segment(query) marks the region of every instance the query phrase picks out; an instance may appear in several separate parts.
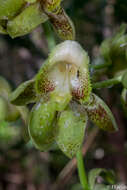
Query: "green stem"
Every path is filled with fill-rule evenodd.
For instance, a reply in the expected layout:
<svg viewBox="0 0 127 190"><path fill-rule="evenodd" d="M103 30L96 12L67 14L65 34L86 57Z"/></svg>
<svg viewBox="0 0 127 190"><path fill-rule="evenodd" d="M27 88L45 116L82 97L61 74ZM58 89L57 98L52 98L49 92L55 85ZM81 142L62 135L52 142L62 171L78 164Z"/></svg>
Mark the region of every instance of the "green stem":
<svg viewBox="0 0 127 190"><path fill-rule="evenodd" d="M112 86L120 83L121 81L121 76L119 76L119 77L106 80L99 82L94 83L92 86L93 89L96 89L99 88L97 89L102 88L111 87Z"/></svg>
<svg viewBox="0 0 127 190"><path fill-rule="evenodd" d="M76 155L77 161L78 170L81 186L82 184L83 190L90 190L87 180L87 178L84 166L83 157L82 152L83 151L79 150Z"/></svg>
<svg viewBox="0 0 127 190"><path fill-rule="evenodd" d="M56 45L55 39L53 33L52 29L49 22L48 21L44 23L43 26L43 27L45 34L48 45L48 46L50 52Z"/></svg>

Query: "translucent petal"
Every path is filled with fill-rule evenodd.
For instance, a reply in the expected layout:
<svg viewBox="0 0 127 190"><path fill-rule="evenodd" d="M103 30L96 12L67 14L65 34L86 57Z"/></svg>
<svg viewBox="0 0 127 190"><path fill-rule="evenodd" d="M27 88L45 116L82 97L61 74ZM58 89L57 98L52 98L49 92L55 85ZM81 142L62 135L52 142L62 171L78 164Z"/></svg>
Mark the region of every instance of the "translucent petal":
<svg viewBox="0 0 127 190"><path fill-rule="evenodd" d="M8 22L7 26L7 30L10 36L13 38L20 36L22 36L29 33L30 32L39 25L47 20L48 18L44 12L42 10L39 1L38 3L32 4L26 7L20 14L10 21Z"/></svg>
<svg viewBox="0 0 127 190"><path fill-rule="evenodd" d="M89 72L89 67L88 69L89 63L89 58L87 54L83 48L82 48L77 42L68 40L56 46L49 56L49 62L50 64L59 63L61 64L61 70L65 70L63 66L65 63L66 67L66 70L68 70L68 80L70 84L70 89L72 93L73 97L74 97L78 99L82 99L83 102L88 101L90 94L91 90L91 86Z"/></svg>
<svg viewBox="0 0 127 190"><path fill-rule="evenodd" d="M35 82L33 78L32 80L27 81L21 84L15 91L10 94L9 99L12 104L19 105L24 105L29 103L34 102L38 99L37 98L34 86Z"/></svg>
<svg viewBox="0 0 127 190"><path fill-rule="evenodd" d="M97 126L104 130L114 132L112 131L116 131L118 130L116 122L114 117L112 113L108 107L103 100L96 95L92 93L91 95L91 99L89 104L84 106L90 120Z"/></svg>
<svg viewBox="0 0 127 190"><path fill-rule="evenodd" d="M66 155L71 158L75 155L80 148L83 142L84 137L84 133L86 126L87 121L87 117L83 119L80 113L74 112L70 110L65 110L67 111L63 111L60 116L57 125L58 125L57 130L57 134L56 141L59 147L63 152Z"/></svg>
<svg viewBox="0 0 127 190"><path fill-rule="evenodd" d="M46 151L51 147L54 142L55 121L54 123L54 121L56 113L55 106L55 105L53 102L49 101L42 104L41 102L38 103L34 106L30 115L29 124L29 133L32 140L32 141L36 147L37 148L42 151Z"/></svg>

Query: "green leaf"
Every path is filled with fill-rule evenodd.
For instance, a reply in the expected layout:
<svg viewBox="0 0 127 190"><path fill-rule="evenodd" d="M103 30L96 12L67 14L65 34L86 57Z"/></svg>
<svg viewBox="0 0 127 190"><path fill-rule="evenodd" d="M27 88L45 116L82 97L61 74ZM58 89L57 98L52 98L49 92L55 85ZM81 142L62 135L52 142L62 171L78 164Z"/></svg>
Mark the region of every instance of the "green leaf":
<svg viewBox="0 0 127 190"><path fill-rule="evenodd" d="M60 149L62 150L64 154L70 158L72 158L77 152L80 148L83 142L85 129L86 128L87 118L82 118L81 114L76 112L77 111L73 112L70 110L66 110L61 113L59 118L58 121L57 134L56 141Z"/></svg>
<svg viewBox="0 0 127 190"><path fill-rule="evenodd" d="M62 40L74 40L75 38L75 29L73 23L69 17L68 17L63 8L59 7L54 11L56 12L47 12L48 18L49 16L50 21L52 24L54 29L58 35Z"/></svg>
<svg viewBox="0 0 127 190"><path fill-rule="evenodd" d="M25 7L23 11L17 16L13 19L9 21L8 20L7 26L7 30L10 36L13 38L27 34L37 27L39 25L44 22L49 18L47 16L42 10L39 2L38 2L34 4L32 4L30 5Z"/></svg>
<svg viewBox="0 0 127 190"><path fill-rule="evenodd" d="M83 190L83 189L80 183L73 185L74 186L70 189L73 190Z"/></svg>
<svg viewBox="0 0 127 190"><path fill-rule="evenodd" d="M35 89L34 84L35 86L35 82L33 78L32 80L27 81L21 84L15 91L10 94L9 99L12 104L19 105L23 105L34 102L37 100Z"/></svg>
<svg viewBox="0 0 127 190"><path fill-rule="evenodd" d="M114 175L112 171L110 170L108 170L100 168L96 168L94 169L93 169L89 172L88 177L88 181L91 189L95 189L94 188L96 184L96 180L98 176L102 176L105 180L106 178L106 182L108 182L110 184L114 184L115 180L114 182Z"/></svg>
<svg viewBox="0 0 127 190"><path fill-rule="evenodd" d="M11 19L20 12L22 8L25 4L25 1L23 0L17 0L19 1L15 0L0 0L0 19L3 20L1 19L6 20Z"/></svg>
<svg viewBox="0 0 127 190"><path fill-rule="evenodd" d="M17 127L9 125L11 124L5 121L1 121L3 122L0 122L0 144L1 148L6 148L11 145L13 145L17 143L17 140L21 139L20 138L20 129Z"/></svg>
<svg viewBox="0 0 127 190"><path fill-rule="evenodd" d="M0 94L3 95L9 96L7 95L11 93L11 88L8 82L7 83L7 79L6 81L1 75L0 77Z"/></svg>
<svg viewBox="0 0 127 190"><path fill-rule="evenodd" d="M121 81L125 89L126 88L127 90L127 71L125 71L122 77L122 80Z"/></svg>
<svg viewBox="0 0 127 190"><path fill-rule="evenodd" d="M121 100L123 109L126 117L127 117L127 89L124 88L122 91L121 96Z"/></svg>
<svg viewBox="0 0 127 190"><path fill-rule="evenodd" d="M111 186L102 184L96 184L93 189L90 190L112 190L113 188Z"/></svg>
<svg viewBox="0 0 127 190"><path fill-rule="evenodd" d="M108 107L103 100L96 95L92 93L91 95L91 99L89 103L90 104L85 105L84 103L84 107L87 113L89 118L95 125L104 130L108 131L113 132L118 130L116 122L114 117L112 113Z"/></svg>
<svg viewBox="0 0 127 190"><path fill-rule="evenodd" d="M7 112L8 112L7 108L7 104L5 100L1 95L0 97L0 121L5 119L6 117Z"/></svg>
<svg viewBox="0 0 127 190"><path fill-rule="evenodd" d="M30 112L29 129L29 133L31 138L33 142L36 147L37 148L42 151L46 151L50 149L50 148L54 142L55 130L55 118L56 112L55 105L56 107L55 103L49 100L50 101L44 102L40 102L36 104L33 108L31 114Z"/></svg>

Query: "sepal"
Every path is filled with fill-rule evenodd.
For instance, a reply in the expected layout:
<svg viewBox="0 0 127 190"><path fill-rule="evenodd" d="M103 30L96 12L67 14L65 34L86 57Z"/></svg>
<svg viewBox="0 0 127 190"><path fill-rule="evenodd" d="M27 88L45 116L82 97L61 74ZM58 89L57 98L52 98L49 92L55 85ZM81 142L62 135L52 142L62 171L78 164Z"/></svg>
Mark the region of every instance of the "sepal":
<svg viewBox="0 0 127 190"><path fill-rule="evenodd" d="M9 99L12 104L19 105L23 105L34 102L37 100L37 97L35 89L35 80L33 79L28 81L27 81L21 84L15 91L10 94Z"/></svg>
<svg viewBox="0 0 127 190"><path fill-rule="evenodd" d="M118 130L118 128L114 117L112 113L108 107L103 100L96 95L92 93L91 96L90 103L89 101L88 105L84 105L84 107L87 113L89 118L95 125L104 130L107 131L113 132Z"/></svg>

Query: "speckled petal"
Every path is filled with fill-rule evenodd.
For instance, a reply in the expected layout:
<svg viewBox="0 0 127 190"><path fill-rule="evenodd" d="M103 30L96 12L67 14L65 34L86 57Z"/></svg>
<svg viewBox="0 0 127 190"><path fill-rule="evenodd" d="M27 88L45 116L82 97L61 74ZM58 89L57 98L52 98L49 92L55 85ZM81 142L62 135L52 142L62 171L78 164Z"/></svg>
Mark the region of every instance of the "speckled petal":
<svg viewBox="0 0 127 190"><path fill-rule="evenodd" d="M72 158L77 152L80 148L83 142L84 137L84 133L86 126L87 121L87 117L83 119L80 114L80 113L70 111L72 110L67 110L62 112L58 121L57 134L56 141L59 147L63 152L64 154L70 158Z"/></svg>
<svg viewBox="0 0 127 190"><path fill-rule="evenodd" d="M91 95L91 99L89 104L84 106L90 120L97 126L106 131L110 131L111 132L116 131L118 130L117 125L115 121L115 119L112 113L108 107L103 100L96 95L92 93Z"/></svg>
<svg viewBox="0 0 127 190"><path fill-rule="evenodd" d="M31 115L30 113L29 128L29 133L32 140L32 141L36 147L37 148L42 151L46 151L51 147L54 142L54 137L55 123L53 122L55 118L56 113L55 106L54 102L49 101L42 104L41 102L37 103L32 110Z"/></svg>
<svg viewBox="0 0 127 190"><path fill-rule="evenodd" d="M15 91L10 94L9 99L12 104L19 105L23 105L34 102L38 99L37 98L34 85L35 83L34 79L27 81L21 84Z"/></svg>
<svg viewBox="0 0 127 190"><path fill-rule="evenodd" d="M59 7L62 0L41 0L40 2L42 6L46 12L52 12L58 7Z"/></svg>
<svg viewBox="0 0 127 190"><path fill-rule="evenodd" d="M19 13L22 8L25 4L26 2L23 0L0 0L0 19L2 19L7 20L12 18Z"/></svg>
<svg viewBox="0 0 127 190"><path fill-rule="evenodd" d="M49 16L50 21L52 24L56 32L61 39L66 40L74 40L75 38L75 29L73 23L69 17L68 17L63 8L59 7L54 11L56 12L47 12L48 18Z"/></svg>
<svg viewBox="0 0 127 190"><path fill-rule="evenodd" d="M48 19L47 15L42 11L39 1L38 3L32 4L28 6L17 16L13 19L8 22L7 26L7 30L10 36L13 38L27 34L37 27L39 25L44 22Z"/></svg>

